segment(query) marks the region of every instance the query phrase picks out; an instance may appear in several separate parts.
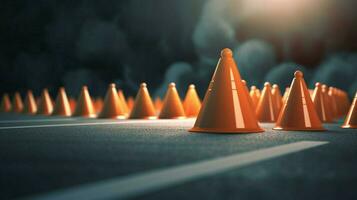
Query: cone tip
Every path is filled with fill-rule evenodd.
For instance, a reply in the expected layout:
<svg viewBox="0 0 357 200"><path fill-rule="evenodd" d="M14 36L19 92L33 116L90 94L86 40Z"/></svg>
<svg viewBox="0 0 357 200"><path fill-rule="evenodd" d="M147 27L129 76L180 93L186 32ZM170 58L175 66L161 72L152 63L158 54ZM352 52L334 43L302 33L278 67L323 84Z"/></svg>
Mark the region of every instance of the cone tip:
<svg viewBox="0 0 357 200"><path fill-rule="evenodd" d="M270 83L269 82L265 82L264 85L266 87L268 87L269 86L270 88Z"/></svg>
<svg viewBox="0 0 357 200"><path fill-rule="evenodd" d="M111 83L110 85L109 83L109 88L115 88L116 87L115 83Z"/></svg>
<svg viewBox="0 0 357 200"><path fill-rule="evenodd" d="M221 56L222 58L225 57L232 57L233 55L233 54L232 50L228 48L224 48L221 52Z"/></svg>
<svg viewBox="0 0 357 200"><path fill-rule="evenodd" d="M320 82L316 82L315 87L321 87L321 83Z"/></svg>
<svg viewBox="0 0 357 200"><path fill-rule="evenodd" d="M82 88L82 90L88 90L88 89L87 85L83 85Z"/></svg>
<svg viewBox="0 0 357 200"><path fill-rule="evenodd" d="M276 89L280 87L276 84L272 84L274 85L272 87Z"/></svg>
<svg viewBox="0 0 357 200"><path fill-rule="evenodd" d="M297 70L294 74L295 78L302 78L303 77L303 73L301 71Z"/></svg>
<svg viewBox="0 0 357 200"><path fill-rule="evenodd" d="M148 85L144 82L140 84L141 89L142 88L146 88L147 86Z"/></svg>
<svg viewBox="0 0 357 200"><path fill-rule="evenodd" d="M195 85L194 84L190 84L189 87L189 89L195 89Z"/></svg>
<svg viewBox="0 0 357 200"><path fill-rule="evenodd" d="M169 85L169 87L175 87L175 83L173 82L172 81Z"/></svg>

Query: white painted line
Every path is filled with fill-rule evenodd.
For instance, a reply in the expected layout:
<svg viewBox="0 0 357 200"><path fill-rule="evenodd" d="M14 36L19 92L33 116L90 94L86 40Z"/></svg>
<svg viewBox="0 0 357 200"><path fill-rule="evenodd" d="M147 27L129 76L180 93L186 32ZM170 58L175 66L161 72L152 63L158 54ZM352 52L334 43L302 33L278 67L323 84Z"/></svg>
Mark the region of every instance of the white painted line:
<svg viewBox="0 0 357 200"><path fill-rule="evenodd" d="M262 161L293 153L329 143L324 141L302 141L299 142L277 146L229 156L212 159L171 167L164 169L155 170L126 176L84 185L62 190L56 191L42 195L29 198L27 199L46 200L73 200L84 199L88 200L107 199L122 199L136 196L179 184L219 173Z"/></svg>
<svg viewBox="0 0 357 200"><path fill-rule="evenodd" d="M94 126L103 125L122 124L163 124L174 123L176 124L184 122L194 122L191 120L129 120L117 120L119 121L102 122L98 122L78 123L58 124L52 124L36 125L32 125L14 126L0 127L0 130L19 129L42 128L57 127L66 127L85 126Z"/></svg>
<svg viewBox="0 0 357 200"><path fill-rule="evenodd" d="M62 121L74 121L78 119L75 118L57 118L53 119L31 119L25 120L27 119L21 120L2 120L1 119L0 124L7 123L14 123L31 122L45 122Z"/></svg>

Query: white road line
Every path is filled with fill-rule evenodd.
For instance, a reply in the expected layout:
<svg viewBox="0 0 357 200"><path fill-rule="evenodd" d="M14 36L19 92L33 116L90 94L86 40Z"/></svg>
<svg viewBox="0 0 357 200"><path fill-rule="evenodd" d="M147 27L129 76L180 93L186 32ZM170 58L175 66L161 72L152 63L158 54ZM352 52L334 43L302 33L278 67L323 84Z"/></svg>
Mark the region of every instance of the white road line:
<svg viewBox="0 0 357 200"><path fill-rule="evenodd" d="M57 118L53 119L32 119L24 120L26 119L22 120L2 120L1 119L0 124L7 123L14 123L31 122L44 122L61 121L74 121L78 119L75 118Z"/></svg>
<svg viewBox="0 0 357 200"><path fill-rule="evenodd" d="M171 123L176 123L174 124L185 122L194 122L191 120L179 120L181 121L173 120L129 120L131 121L125 120L117 120L119 121L102 122L98 122L78 123L58 124L33 125L14 126L0 127L0 130L19 129L39 128L58 127L65 127L84 126L92 126L103 125L122 124L153 124L157 123L159 124L166 123L164 124Z"/></svg>
<svg viewBox="0 0 357 200"><path fill-rule="evenodd" d="M84 185L62 190L55 191L50 193L29 198L27 199L46 200L73 200L84 199L88 200L107 199L121 199L133 197L179 184L219 173L262 161L293 153L329 143L324 141L302 141L299 142L272 147L234 155L212 159L161 169L126 176Z"/></svg>

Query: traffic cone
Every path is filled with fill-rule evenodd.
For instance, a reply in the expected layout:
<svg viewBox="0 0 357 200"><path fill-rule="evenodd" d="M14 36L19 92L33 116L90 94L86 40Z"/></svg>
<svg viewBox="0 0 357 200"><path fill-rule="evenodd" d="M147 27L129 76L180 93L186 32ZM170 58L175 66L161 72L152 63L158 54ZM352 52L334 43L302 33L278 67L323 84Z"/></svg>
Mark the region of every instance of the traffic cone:
<svg viewBox="0 0 357 200"><path fill-rule="evenodd" d="M21 113L23 109L24 105L23 107L23 104L20 93L19 92L15 92L13 99L12 106L12 111L14 112Z"/></svg>
<svg viewBox="0 0 357 200"><path fill-rule="evenodd" d="M256 113L257 117L260 122L275 122L278 116L279 112L279 111L276 99L275 98L272 94L272 91L271 86L269 82L264 83L264 87L260 98L256 109Z"/></svg>
<svg viewBox="0 0 357 200"><path fill-rule="evenodd" d="M47 89L44 89L42 92L41 97L39 101L38 107L38 111L37 114L46 115L51 115L53 111L53 103L51 98Z"/></svg>
<svg viewBox="0 0 357 200"><path fill-rule="evenodd" d="M103 99L99 97L95 99L94 102L94 107L97 114L100 113L103 107Z"/></svg>
<svg viewBox="0 0 357 200"><path fill-rule="evenodd" d="M185 114L184 109L174 83L170 83L163 102L162 108L160 112L159 117L161 119L176 119L185 118Z"/></svg>
<svg viewBox="0 0 357 200"><path fill-rule="evenodd" d="M8 94L6 93L5 93L2 98L0 110L0 112L10 112L12 107L11 104L10 98Z"/></svg>
<svg viewBox="0 0 357 200"><path fill-rule="evenodd" d="M71 111L71 113L75 113L74 112L76 108L76 105L77 103L75 99L70 97L69 99L69 103Z"/></svg>
<svg viewBox="0 0 357 200"><path fill-rule="evenodd" d="M283 104L282 96L280 90L279 86L277 84L273 84L272 89L272 91L271 92L273 97L276 102L277 108L278 106L278 110L279 112Z"/></svg>
<svg viewBox="0 0 357 200"><path fill-rule="evenodd" d="M342 124L342 128L351 128L356 129L357 127L357 96L357 92L356 92L352 105L351 105L348 113L346 117L343 126Z"/></svg>
<svg viewBox="0 0 357 200"><path fill-rule="evenodd" d="M184 100L183 103L184 110L187 117L197 117L198 114L201 106L201 102L195 89L195 86L192 84L190 84L188 89Z"/></svg>
<svg viewBox="0 0 357 200"><path fill-rule="evenodd" d="M258 94L256 86L251 86L250 91L249 93L254 107L254 111L255 110L257 105L259 101L259 94Z"/></svg>
<svg viewBox="0 0 357 200"><path fill-rule="evenodd" d="M162 99L161 101L160 97L156 97L155 102L154 100L154 105L155 107L157 112L159 113L161 111L162 105Z"/></svg>
<svg viewBox="0 0 357 200"><path fill-rule="evenodd" d="M142 83L140 86L139 90L136 97L133 108L130 114L130 119L156 119L156 111L149 93L146 83Z"/></svg>
<svg viewBox="0 0 357 200"><path fill-rule="evenodd" d="M132 96L129 96L127 99L127 103L129 111L131 112L132 109L134 105L135 100L134 99Z"/></svg>
<svg viewBox="0 0 357 200"><path fill-rule="evenodd" d="M120 103L121 102L124 113L127 115L129 114L129 109L124 95L122 90L118 90L118 94L120 99Z"/></svg>
<svg viewBox="0 0 357 200"><path fill-rule="evenodd" d="M114 83L110 84L106 95L104 101L103 107L99 115L99 118L110 118L121 119L125 119L126 117L125 113L122 107L122 104L120 100L119 96L115 87L116 87Z"/></svg>
<svg viewBox="0 0 357 200"><path fill-rule="evenodd" d="M92 118L96 117L95 109L94 108L87 86L83 86L78 99L77 102L75 110L73 114L73 116L77 116L84 117Z"/></svg>
<svg viewBox="0 0 357 200"><path fill-rule="evenodd" d="M291 84L290 89L289 95L286 101L283 106L276 123L275 130L285 130L308 131L321 131L325 130L322 126L312 101L301 71L296 71L294 74L294 78Z"/></svg>
<svg viewBox="0 0 357 200"><path fill-rule="evenodd" d="M329 87L328 93L330 105L331 106L330 109L331 109L333 118L336 119L340 117L339 115L336 99L335 95L333 91L333 87Z"/></svg>
<svg viewBox="0 0 357 200"><path fill-rule="evenodd" d="M246 91L242 82L241 77L236 64L233 58L231 49L226 48L221 51L221 55L207 91L204 98L200 111L193 128L188 131L195 132L231 133L244 133L263 132L263 129L260 128L254 111L249 102L249 96Z"/></svg>
<svg viewBox="0 0 357 200"><path fill-rule="evenodd" d="M282 107L284 105L289 95L290 88L288 87L286 87L282 100L283 104Z"/></svg>
<svg viewBox="0 0 357 200"><path fill-rule="evenodd" d="M323 93L323 87L318 81L315 85L314 94L313 92L312 100L314 104L315 108L316 111L322 123L323 122L329 123L333 122L333 119L331 114L330 109L328 106L328 98L326 95L328 94L324 91ZM326 85L324 85L324 90L326 90Z"/></svg>
<svg viewBox="0 0 357 200"><path fill-rule="evenodd" d="M246 81L245 80L241 80L242 83L244 88L244 92L245 94L243 95L247 95L249 97L248 100L249 104L254 111L255 109L255 107L251 98L249 94L249 92Z"/></svg>
<svg viewBox="0 0 357 200"><path fill-rule="evenodd" d="M24 106L23 113L30 114L36 114L37 110L37 107L35 99L31 90L28 90L27 93L25 100Z"/></svg>
<svg viewBox="0 0 357 200"><path fill-rule="evenodd" d="M60 87L58 93L55 103L54 109L52 115L67 116L71 116L72 112L70 106L64 87Z"/></svg>

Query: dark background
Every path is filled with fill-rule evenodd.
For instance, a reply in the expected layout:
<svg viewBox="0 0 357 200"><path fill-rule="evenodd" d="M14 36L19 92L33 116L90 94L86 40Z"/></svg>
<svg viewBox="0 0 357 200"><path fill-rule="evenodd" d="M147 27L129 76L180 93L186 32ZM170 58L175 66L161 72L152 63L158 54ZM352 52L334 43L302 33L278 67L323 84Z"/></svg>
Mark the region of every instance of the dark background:
<svg viewBox="0 0 357 200"><path fill-rule="evenodd" d="M266 81L279 84L282 90L289 85L296 69L304 71L305 79L311 87L318 81L344 89L352 96L357 88L357 23L356 1L352 0L173 0L138 0L122 1L114 0L98 1L40 0L36 1L24 0L1 1L0 14L0 94L7 92L11 94L18 89L23 94L28 89L32 89L37 96L44 87L48 87L54 96L59 86L64 85L71 96L77 96L81 85L87 84L93 96L104 95L108 83L115 82L127 95L135 95L140 83L144 81L148 83L149 90L153 96L162 96L169 82L176 82L179 92L183 95L189 83L195 83L202 98L218 59L220 50L225 47L232 48L242 76L251 85L261 86Z"/></svg>

